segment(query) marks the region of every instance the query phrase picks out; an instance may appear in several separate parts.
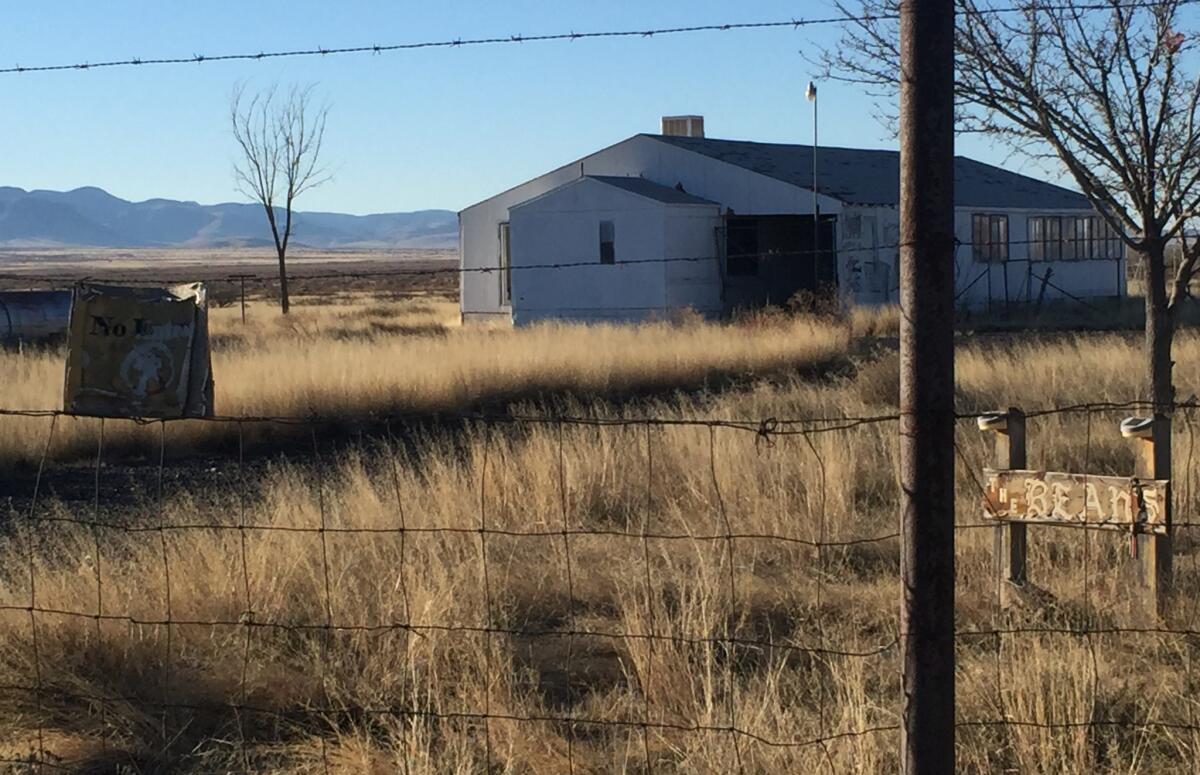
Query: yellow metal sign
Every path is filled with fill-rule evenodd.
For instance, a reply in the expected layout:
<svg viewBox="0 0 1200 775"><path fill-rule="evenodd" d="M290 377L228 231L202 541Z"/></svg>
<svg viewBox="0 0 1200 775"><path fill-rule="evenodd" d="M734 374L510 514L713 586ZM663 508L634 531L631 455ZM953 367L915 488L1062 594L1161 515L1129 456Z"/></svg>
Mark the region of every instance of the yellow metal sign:
<svg viewBox="0 0 1200 775"><path fill-rule="evenodd" d="M202 283L163 288L135 288L81 284L74 291L68 337L68 351L64 405L70 412L100 416L165 418L212 415L212 379L208 345L206 293Z"/></svg>
<svg viewBox="0 0 1200 775"><path fill-rule="evenodd" d="M985 470L984 517L1003 521L1062 524L1162 534L1167 532L1166 518L1169 481L1027 470Z"/></svg>

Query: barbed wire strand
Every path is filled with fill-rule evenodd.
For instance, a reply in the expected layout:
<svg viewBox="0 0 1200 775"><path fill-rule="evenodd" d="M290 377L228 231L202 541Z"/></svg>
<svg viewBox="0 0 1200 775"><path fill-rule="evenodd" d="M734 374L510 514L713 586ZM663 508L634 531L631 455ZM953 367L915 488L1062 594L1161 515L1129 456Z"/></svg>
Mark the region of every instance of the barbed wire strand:
<svg viewBox="0 0 1200 775"><path fill-rule="evenodd" d="M306 428L355 423L378 424L382 430L388 422L415 423L421 421L449 420L500 425L538 425L552 427L560 423L577 426L610 427L648 424L657 427L713 427L740 431L767 439L792 436L808 436L894 422L904 416L904 412L872 415L845 415L774 416L760 419L725 417L639 416L576 415L551 412L540 414L524 414L517 412L454 410L441 409L409 412L372 412L288 415L256 415L252 414L170 417L133 416L107 419L123 420L136 425L156 425L160 423L186 423L236 425L240 423L294 425ZM1152 400L1135 399L1126 401L1103 401L1045 406L1026 411L1026 419L1033 419L1054 415L1146 410L1156 407ZM0 417L104 419L98 415L55 409L0 408ZM957 410L955 420L970 421L993 414L995 410ZM1200 409L1200 397L1173 403L1173 410L1183 412Z"/></svg>
<svg viewBox="0 0 1200 775"><path fill-rule="evenodd" d="M294 267L288 278L289 282L414 277L494 275L579 269L591 269L601 272L611 272L614 267L631 267L678 264L724 263L731 259L784 260L844 253L848 254L899 251L910 243L896 242L839 250L804 248L783 251L744 253L720 253L701 255L616 258L612 264L602 264L594 257L524 264L473 266L409 267L372 270L301 272ZM0 279L48 284L71 285L79 282L145 284L176 284L184 280L166 279L166 275L147 277L146 273L136 274L104 273L35 274L9 268L0 274ZM1052 264L1079 265L1128 262L1126 256L1112 257L1096 256L1087 258L975 260L971 263L987 265L983 271L1019 264ZM213 284L277 284L279 279L278 273L244 273L233 275L223 274L203 276L188 275L186 281ZM1007 240L1007 246L1043 245L1044 240ZM955 252L976 247L971 241L956 240ZM445 263L455 259L440 259Z"/></svg>
<svg viewBox="0 0 1200 775"><path fill-rule="evenodd" d="M485 654L484 703L485 769L488 775L492 772L492 734L490 724L491 712L491 697L493 669L493 656L492 629L496 620L493 614L493 601L488 567L487 538L488 533L486 487L491 441L490 434L484 432L480 476L479 507L479 551L481 566L482 587L484 608L483 613L487 631L484 635Z"/></svg>
<svg viewBox="0 0 1200 775"><path fill-rule="evenodd" d="M877 21L897 21L900 17L896 12L864 15L840 14L836 16L813 18L797 18L752 22L734 22L668 27L580 32L573 31L532 35L514 34L499 36L448 39L380 45L376 44L335 47L322 47L210 55L193 53L185 56L143 57L63 64L23 66L19 64L0 69L0 75L167 65L183 65L238 61L259 61L275 59L363 54L377 55L391 52L565 41L632 38L656 38L699 33L802 28ZM986 16L1037 11L1041 12L1152 9L1162 7L1162 0L1129 0L1121 3L1018 5L974 9L970 12L959 10L960 15ZM1192 5L1200 0L1177 0L1180 6Z"/></svg>
<svg viewBox="0 0 1200 775"><path fill-rule="evenodd" d="M1095 616L1091 598L1091 549L1094 533L1087 531L1080 531L1083 548L1083 561L1082 586L1084 629L1089 631L1083 637L1090 657L1091 677L1091 690L1089 698L1089 719L1097 717L1096 710L1100 702L1101 694L1101 683L1100 664L1095 640L1090 632ZM1083 482L1086 489L1091 464L1092 444L1092 413L1088 413L1084 416L1085 428L1085 437L1083 471ZM1087 732L1089 736L1095 735L1095 728L1089 726Z"/></svg>
<svg viewBox="0 0 1200 775"><path fill-rule="evenodd" d="M1184 686L1182 696L1186 698L1185 703L1189 726L1196 727L1194 695L1193 648L1187 636L1178 636L1172 639L1172 644L1184 666ZM1172 518L1178 512L1190 513L1191 499L1191 473L1193 446L1194 439L1191 434L1191 418L1189 413L1184 413L1185 422L1189 435L1187 462L1184 467L1184 487L1182 492L1175 490L1168 494L1173 501L1170 505ZM1196 745L1196 729L1188 733L1188 757L1189 771L1196 774L1198 765ZM1186 629L1195 629L1197 606L1194 600L1190 603ZM1200 565L1194 552L1189 553L1190 569L1194 577L1200 578ZM1177 539L1184 531L1173 526L1171 540L1172 562L1177 549Z"/></svg>
<svg viewBox="0 0 1200 775"><path fill-rule="evenodd" d="M557 452L557 484L562 524L562 544L565 573L568 595L568 611L566 619L572 631L578 629L576 622L577 605L572 570L570 539L571 535L568 512L568 501L564 441L564 426L560 423L556 426ZM571 707L574 696L573 684L575 680L574 658L575 636L568 636L565 669L566 674L564 692L567 709ZM573 775L575 771L574 760L575 727L574 722L568 722L566 739L568 772ZM568 717L573 716L573 711L568 711Z"/></svg>
<svg viewBox="0 0 1200 775"><path fill-rule="evenodd" d="M162 658L162 693L164 703L169 701L172 684L173 642L173 627L171 622L174 617L172 603L172 580L170 570L169 552L165 527L167 520L164 505L164 479L166 440L166 423L161 421L158 425L159 431L159 445L156 470L156 490L154 504L157 520L159 544L161 553L164 589L163 596L165 617L167 621L164 630L164 646ZM160 755L163 762L169 761L170 733L170 711L164 708L160 719L162 743ZM245 702L244 694L241 701Z"/></svg>
<svg viewBox="0 0 1200 775"><path fill-rule="evenodd" d="M399 591L403 605L404 623L410 626L412 622L412 608L407 571L407 523L401 487L398 457L400 452L389 421L385 427L388 444L384 451L389 462L395 497L398 523L399 567L394 591ZM411 641L411 629L406 629L402 632L404 639L404 667L401 677L400 695L402 704L408 705L412 702L410 694L409 672L412 668ZM410 774L409 755L409 731L407 723L401 723L402 769L405 775Z"/></svg>
<svg viewBox="0 0 1200 775"><path fill-rule="evenodd" d="M331 576L329 564L324 477L320 454L319 443L315 427L311 432L317 500L319 513L319 530L322 570L322 580L324 592L325 626L322 642L321 667L321 676L322 692L326 705L330 704L331 694L329 684L328 669L329 657L332 650L333 626L333 617L331 582ZM329 774L329 762L327 736L321 735L321 748L322 764L325 775Z"/></svg>
<svg viewBox="0 0 1200 775"><path fill-rule="evenodd" d="M828 540L827 529L827 472L823 457L818 451L811 437L807 434L801 435L818 468L818 493L819 501L818 534L814 547L817 558L816 582L815 620L819 648L823 648L826 642L822 610L823 604L823 590L826 573L826 561L824 549ZM827 728L825 688L819 684L815 688L818 701L818 733L822 738L827 734ZM837 769L827 745L822 743L821 748L831 773L837 774Z"/></svg>
<svg viewBox="0 0 1200 775"><path fill-rule="evenodd" d="M248 622L252 620L254 615L248 566L246 519L247 484L245 470L245 441L244 424L239 422L236 426L237 430L237 448L238 452L237 465L238 495L237 528L240 553L240 564L243 598L243 609L242 618ZM244 625L243 656L240 685L240 701L244 706L247 702L248 682L253 628ZM247 773L251 771L247 745L244 718L239 714L238 719L239 745L242 759L243 772Z"/></svg>
<svg viewBox="0 0 1200 775"><path fill-rule="evenodd" d="M652 436L653 426L645 423L646 461L646 493L640 540L642 552L647 623L651 636L657 636L656 607L648 536L651 518L654 511L653 485L654 479L654 461ZM641 688L644 717L641 731L647 775L654 775L654 766L650 749L648 725L651 719L650 698L651 687L657 688L650 678L654 674L656 657L655 642L653 638L646 642L646 660L642 670L638 672ZM640 426L630 425L631 430Z"/></svg>
<svg viewBox="0 0 1200 775"><path fill-rule="evenodd" d="M729 612L726 617L724 628L727 640L731 639L735 631L740 628L741 611L737 591L735 553L735 540L732 527L722 495L718 477L716 461L716 441L717 427L708 426L708 446L709 470L715 507L725 530L726 561L728 573ZM733 670L735 660L732 646L726 656L726 666L725 687L730 730L738 728L737 699ZM731 738L736 766L739 774L744 773L743 757L738 736L732 733Z"/></svg>
<svg viewBox="0 0 1200 775"><path fill-rule="evenodd" d="M101 473L103 462L105 435L105 418L99 418L96 451L94 467L93 520L91 530L94 548L93 566L96 590L96 613L95 618L96 654L102 653L104 641L101 622L104 615L102 573L102 558L99 526L101 522ZM100 741L102 754L107 754L108 746L108 738L111 733L108 723L108 706L102 702L100 708L102 730Z"/></svg>
<svg viewBox="0 0 1200 775"><path fill-rule="evenodd" d="M46 762L43 696L43 682L36 613L38 607L34 542L34 527L37 516L37 507L44 473L56 430L58 417L51 419L46 438L38 464L28 514L28 520L24 530L27 555L30 598L29 610L31 655L34 669L35 683L34 694L37 713L37 726L36 730L38 771L41 772Z"/></svg>
<svg viewBox="0 0 1200 775"><path fill-rule="evenodd" d="M1197 750L1197 727L1195 713L1195 702L1191 700L1195 695L1193 655L1194 649L1185 636L1181 640L1185 658L1187 707L1189 724L1192 728L1189 734L1190 746L1190 762L1192 773L1200 772L1200 757ZM1183 416L1188 435L1187 461L1184 467L1186 494L1183 504L1184 513L1194 513L1194 463L1195 439L1192 411L1183 411ZM1200 596L1193 596L1190 616L1188 618L1188 629L1195 629L1197 614L1200 610ZM1200 579L1200 560L1194 550L1190 555L1193 576ZM1172 519L1176 512L1172 509Z"/></svg>

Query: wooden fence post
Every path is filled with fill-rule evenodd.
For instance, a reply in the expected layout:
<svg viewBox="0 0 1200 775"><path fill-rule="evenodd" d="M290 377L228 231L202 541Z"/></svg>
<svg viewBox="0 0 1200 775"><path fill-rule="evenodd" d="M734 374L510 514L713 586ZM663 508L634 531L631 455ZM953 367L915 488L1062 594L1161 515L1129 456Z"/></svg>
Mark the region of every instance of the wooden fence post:
<svg viewBox="0 0 1200 775"><path fill-rule="evenodd" d="M1171 537L1171 493L1168 487L1162 508L1167 531L1165 535L1143 532L1132 533L1131 550L1137 561L1134 595L1134 618L1140 624L1152 624L1165 618L1171 575L1172 556ZM1121 435L1133 441L1135 456L1134 476L1139 479L1169 480L1171 476L1171 426L1169 418L1157 413L1153 418L1129 417L1120 424ZM1136 521L1139 509L1136 503L1132 509Z"/></svg>
<svg viewBox="0 0 1200 775"><path fill-rule="evenodd" d="M979 417L977 423L980 431L993 434L994 464L1000 470L1026 469L1027 465L1026 448L1026 419L1022 410L1014 406L1005 411ZM1000 590L1001 605L1007 607L1011 601L1011 585L1021 586L1026 582L1027 526L1019 522L1009 522L996 525L994 536L994 562Z"/></svg>

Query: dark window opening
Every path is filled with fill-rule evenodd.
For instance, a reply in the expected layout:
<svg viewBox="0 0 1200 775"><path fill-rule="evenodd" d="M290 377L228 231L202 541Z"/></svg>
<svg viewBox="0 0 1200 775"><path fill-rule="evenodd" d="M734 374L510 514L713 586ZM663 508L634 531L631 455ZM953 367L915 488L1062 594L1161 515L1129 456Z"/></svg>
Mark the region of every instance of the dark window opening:
<svg viewBox="0 0 1200 775"><path fill-rule="evenodd" d="M986 262L1007 261L1009 257L1008 224L1008 219L1007 215L973 214L972 219L972 252L973 260L977 262Z"/></svg>
<svg viewBox="0 0 1200 775"><path fill-rule="evenodd" d="M756 276L759 271L759 256L758 225L756 220L747 218L731 219L727 222L727 243L726 268L728 276Z"/></svg>
<svg viewBox="0 0 1200 775"><path fill-rule="evenodd" d="M510 226L508 222L501 222L499 226L499 251L500 279L500 301L502 305L510 304L512 292L511 283L511 269Z"/></svg>
<svg viewBox="0 0 1200 775"><path fill-rule="evenodd" d="M600 264L615 264L615 224L611 221L600 221L599 227Z"/></svg>

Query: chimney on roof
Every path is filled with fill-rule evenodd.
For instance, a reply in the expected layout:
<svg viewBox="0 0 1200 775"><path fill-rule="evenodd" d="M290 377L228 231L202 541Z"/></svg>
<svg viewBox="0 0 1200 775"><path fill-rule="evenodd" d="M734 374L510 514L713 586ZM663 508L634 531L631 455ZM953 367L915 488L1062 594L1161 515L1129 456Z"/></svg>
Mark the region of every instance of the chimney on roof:
<svg viewBox="0 0 1200 775"><path fill-rule="evenodd" d="M665 136L676 136L701 138L705 137L704 128L704 117L697 115L685 115L683 116L664 116L661 120L661 134Z"/></svg>

